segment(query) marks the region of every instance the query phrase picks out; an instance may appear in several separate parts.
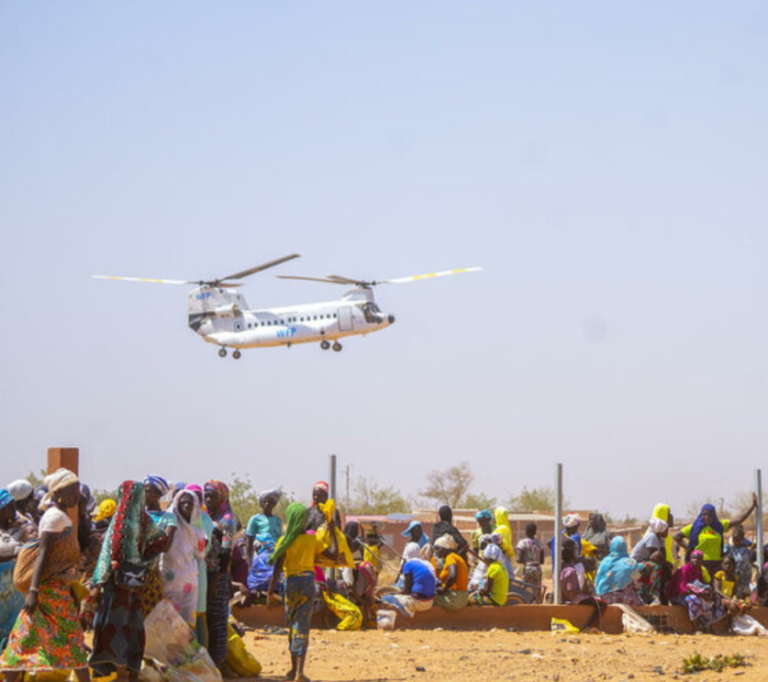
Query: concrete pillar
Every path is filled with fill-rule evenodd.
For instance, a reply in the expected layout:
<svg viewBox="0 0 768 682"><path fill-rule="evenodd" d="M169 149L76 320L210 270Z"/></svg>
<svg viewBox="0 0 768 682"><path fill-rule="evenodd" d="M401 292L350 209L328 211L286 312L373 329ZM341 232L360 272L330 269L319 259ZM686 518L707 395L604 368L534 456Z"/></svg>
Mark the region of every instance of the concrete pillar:
<svg viewBox="0 0 768 682"><path fill-rule="evenodd" d="M48 474L52 474L60 468L65 468L79 476L79 448L58 448L48 448L47 455L47 470ZM78 509L75 507L68 510L68 514L74 526L74 532L77 533L78 517Z"/></svg>

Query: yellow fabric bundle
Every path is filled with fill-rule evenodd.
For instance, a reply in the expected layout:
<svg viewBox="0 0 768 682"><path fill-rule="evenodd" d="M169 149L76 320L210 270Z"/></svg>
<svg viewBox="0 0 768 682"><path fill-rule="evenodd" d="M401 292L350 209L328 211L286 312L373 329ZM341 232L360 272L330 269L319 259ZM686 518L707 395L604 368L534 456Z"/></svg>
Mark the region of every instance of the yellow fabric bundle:
<svg viewBox="0 0 768 682"><path fill-rule="evenodd" d="M354 560L346 539L342 531L336 526L335 532L338 548L338 560L335 562L322 555L317 559L317 565L324 568L355 568ZM321 546L323 551L331 547L332 541L328 526L334 518L335 510L335 503L333 499L329 499L324 503L318 505L320 510L325 516L326 522L317 530L316 539Z"/></svg>
<svg viewBox="0 0 768 682"><path fill-rule="evenodd" d="M346 631L355 631L361 629L363 622L363 616L361 610L349 600L337 593L331 594L324 590L323 595L325 603L328 609L341 620L336 627L337 630Z"/></svg>
<svg viewBox="0 0 768 682"><path fill-rule="evenodd" d="M226 662L240 677L247 678L256 677L260 674L262 667L255 657L248 651L242 639L232 627L231 624L228 624L228 632Z"/></svg>

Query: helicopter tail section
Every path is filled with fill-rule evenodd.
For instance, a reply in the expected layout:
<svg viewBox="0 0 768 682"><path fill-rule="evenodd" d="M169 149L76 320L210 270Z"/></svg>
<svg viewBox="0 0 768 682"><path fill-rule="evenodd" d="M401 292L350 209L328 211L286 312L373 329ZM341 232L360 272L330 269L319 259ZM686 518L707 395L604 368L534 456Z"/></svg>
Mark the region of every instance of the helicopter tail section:
<svg viewBox="0 0 768 682"><path fill-rule="evenodd" d="M247 303L243 295L228 288L204 285L191 291L188 298L188 324L193 331L204 336L219 331L224 331L233 327L233 321L242 317L242 311L247 309Z"/></svg>

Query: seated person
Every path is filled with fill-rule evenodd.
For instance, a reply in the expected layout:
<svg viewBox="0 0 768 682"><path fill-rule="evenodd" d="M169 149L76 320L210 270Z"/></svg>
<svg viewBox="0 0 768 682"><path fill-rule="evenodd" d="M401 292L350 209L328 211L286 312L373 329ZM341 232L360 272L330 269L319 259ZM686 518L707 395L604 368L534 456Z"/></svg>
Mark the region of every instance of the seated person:
<svg viewBox="0 0 768 682"><path fill-rule="evenodd" d="M634 547L632 551L631 558L638 562L645 562L649 561L651 555L656 551L665 547L665 540L668 534L668 527L666 522L661 519L653 518L649 522L649 527L643 537Z"/></svg>
<svg viewBox="0 0 768 682"><path fill-rule="evenodd" d="M750 541L745 538L743 526L737 525L732 528L731 537L725 547L725 554L733 557L738 578L736 588L736 596L740 598L747 598L750 596L753 567L752 559L755 543Z"/></svg>
<svg viewBox="0 0 768 682"><path fill-rule="evenodd" d="M473 605L490 606L502 606L507 603L509 584L509 576L502 560L502 550L498 545L488 543L483 551L482 560L487 566L487 574L483 587L470 595L469 600Z"/></svg>
<svg viewBox="0 0 768 682"><path fill-rule="evenodd" d="M595 607L595 611L583 629L587 630L595 625L607 607L606 603L594 597L591 591L591 587L586 579L584 567L581 562L576 556L576 543L570 538L562 538L562 564L560 579L563 601L567 604L590 605Z"/></svg>
<svg viewBox="0 0 768 682"><path fill-rule="evenodd" d="M610 543L610 552L599 564L595 582L595 591L602 601L608 604L622 603L635 606L643 604L635 588L635 578L640 576L636 568L636 561L629 557L626 541L623 536L615 536Z"/></svg>
<svg viewBox="0 0 768 682"><path fill-rule="evenodd" d="M409 538L409 541L416 542L420 548L424 548L430 541L430 539L423 530L423 527L420 521L411 521L409 525L401 534L404 537Z"/></svg>
<svg viewBox="0 0 768 682"><path fill-rule="evenodd" d="M429 610L433 605L436 588L436 578L434 569L431 563L419 557L414 556L406 561L402 569L403 586L399 594L387 594L381 599L385 604L389 604L395 607L399 613L408 618L413 618L417 612Z"/></svg>
<svg viewBox="0 0 768 682"><path fill-rule="evenodd" d="M432 543L435 544L437 540L448 534L456 544L455 551L465 559L469 546L467 542L456 527L452 524L452 512L451 507L447 505L442 505L438 511L439 521L433 525L432 532Z"/></svg>
<svg viewBox="0 0 768 682"><path fill-rule="evenodd" d="M267 592L273 572L273 566L268 563L268 559L275 547L275 542L271 534L265 534L256 535L253 542L254 553L253 560L249 569L247 579L247 587L250 594L255 595Z"/></svg>
<svg viewBox="0 0 768 682"><path fill-rule="evenodd" d="M648 561L640 561L637 565L638 576L636 580L636 587L638 595L646 605L657 605L661 603L663 585L662 581L665 551L663 547L652 553Z"/></svg>
<svg viewBox="0 0 768 682"><path fill-rule="evenodd" d="M670 600L673 604L687 607L690 620L696 629L707 631L717 622L726 616L726 611L721 599L715 592L711 584L711 578L706 568L703 564L704 556L702 550L693 550L689 561L676 571L667 585L667 593Z"/></svg>
<svg viewBox="0 0 768 682"><path fill-rule="evenodd" d="M457 545L453 538L450 534L444 534L434 544L435 555L432 559L433 566L438 570L439 560L443 560L438 577L440 583L436 590L435 605L453 611L466 607L468 602L468 567L466 561L457 553Z"/></svg>

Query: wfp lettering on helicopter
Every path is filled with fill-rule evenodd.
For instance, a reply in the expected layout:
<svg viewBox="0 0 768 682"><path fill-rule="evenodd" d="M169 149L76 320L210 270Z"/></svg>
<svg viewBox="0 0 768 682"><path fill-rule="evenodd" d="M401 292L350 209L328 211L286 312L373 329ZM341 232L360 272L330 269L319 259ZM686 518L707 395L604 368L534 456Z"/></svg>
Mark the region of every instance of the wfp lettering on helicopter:
<svg viewBox="0 0 768 682"><path fill-rule="evenodd" d="M201 300L211 298L211 292L202 292L204 293L196 294L196 297L195 295L196 300Z"/></svg>

